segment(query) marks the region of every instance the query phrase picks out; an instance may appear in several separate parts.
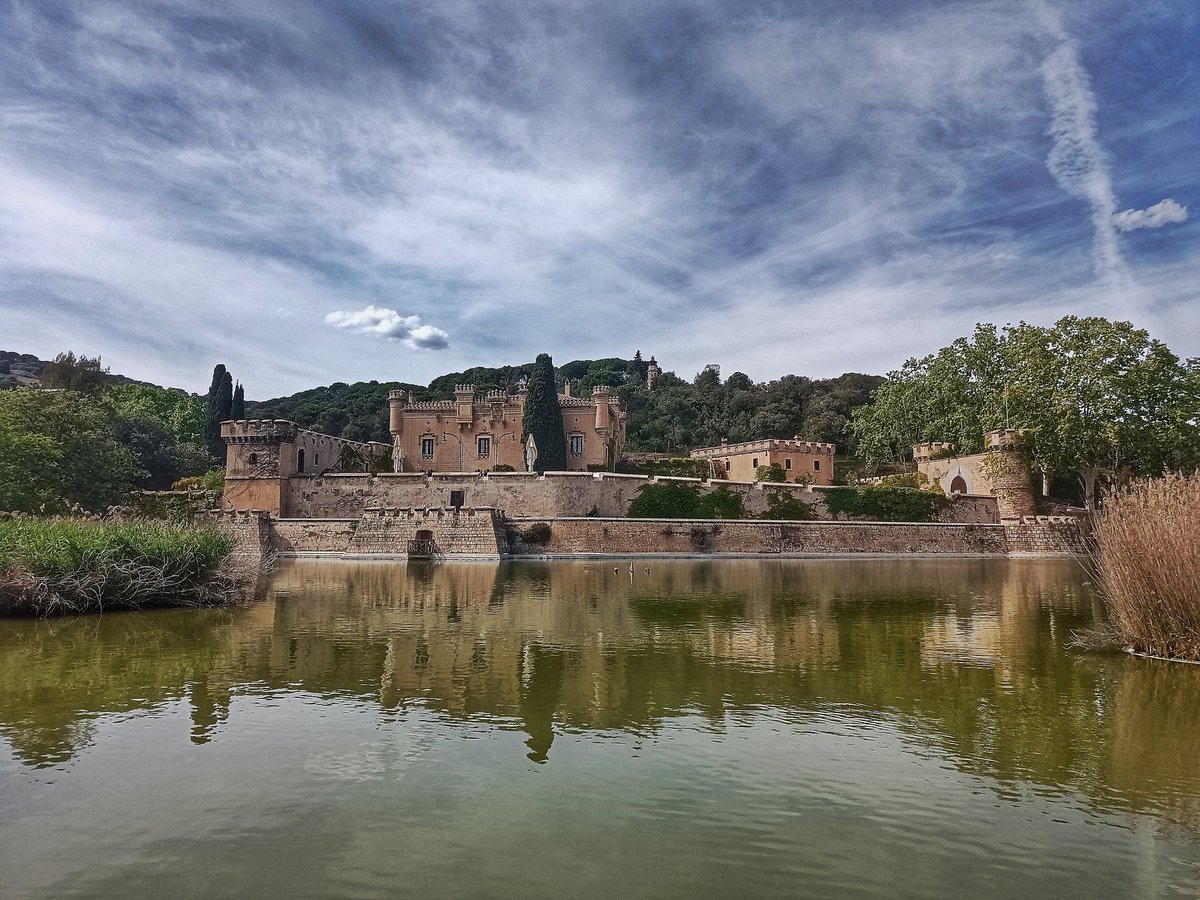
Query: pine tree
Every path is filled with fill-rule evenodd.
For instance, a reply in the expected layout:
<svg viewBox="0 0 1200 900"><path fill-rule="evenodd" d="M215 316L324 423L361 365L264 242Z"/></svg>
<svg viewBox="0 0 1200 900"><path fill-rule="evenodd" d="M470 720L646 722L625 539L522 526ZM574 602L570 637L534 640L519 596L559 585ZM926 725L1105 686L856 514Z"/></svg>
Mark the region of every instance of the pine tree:
<svg viewBox="0 0 1200 900"><path fill-rule="evenodd" d="M538 472L567 470L565 431L556 386L554 365L549 354L540 354L537 358L528 383L523 415L523 444L531 434L537 447L537 456L533 468Z"/></svg>
<svg viewBox="0 0 1200 900"><path fill-rule="evenodd" d="M241 420L246 418L245 406L244 387L238 382L234 389L230 414L230 418L234 420Z"/></svg>

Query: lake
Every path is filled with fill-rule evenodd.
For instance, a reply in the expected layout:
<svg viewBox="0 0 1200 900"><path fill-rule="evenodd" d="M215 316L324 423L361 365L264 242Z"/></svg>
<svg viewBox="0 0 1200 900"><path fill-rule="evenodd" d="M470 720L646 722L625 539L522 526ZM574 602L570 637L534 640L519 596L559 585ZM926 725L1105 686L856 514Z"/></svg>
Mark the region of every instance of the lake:
<svg viewBox="0 0 1200 900"><path fill-rule="evenodd" d="M283 564L250 607L226 610L175 610L36 621L0 619L0 893L1 897L558 896L1196 896L1200 888L1200 667L1075 650L1071 635L1094 620L1098 605L1081 568L1068 560L759 560L608 562L404 563L300 561Z"/></svg>

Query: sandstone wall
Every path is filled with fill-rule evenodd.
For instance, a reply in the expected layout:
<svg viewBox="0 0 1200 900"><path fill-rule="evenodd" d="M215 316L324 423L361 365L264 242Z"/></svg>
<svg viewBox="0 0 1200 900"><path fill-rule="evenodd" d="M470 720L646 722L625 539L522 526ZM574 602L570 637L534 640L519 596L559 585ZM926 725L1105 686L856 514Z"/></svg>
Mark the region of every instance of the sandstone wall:
<svg viewBox="0 0 1200 900"><path fill-rule="evenodd" d="M360 519L281 519L272 521L271 548L284 555L323 554L350 556L369 556L374 555L407 556L408 542L418 540L418 532L430 531L438 553L447 556L476 556L499 558L503 539L493 510L471 509L457 512L451 509L369 509Z"/></svg>
<svg viewBox="0 0 1200 900"><path fill-rule="evenodd" d="M364 475L291 476L286 483L285 515L298 518L359 517L367 507L419 508L448 506L451 491L462 490L468 507L491 507L507 511L510 515L535 518L594 515L614 518L624 517L641 487L648 483L684 482L698 485L703 493L720 487L741 495L747 514L758 517L766 512L769 493L775 491L791 494L812 507L817 518L828 518L822 486L724 481L706 482L690 479L606 473L550 473L543 475L522 472L469 475L442 473L429 476L419 473ZM999 524L995 497L966 496L956 498L940 516L940 521L979 524Z"/></svg>
<svg viewBox="0 0 1200 900"><path fill-rule="evenodd" d="M769 522L700 520L561 518L540 521L551 530L549 543L531 546L520 539L536 523L521 521L510 524L510 547L515 555L582 555L605 554L624 556L643 554L909 554L1006 555L1008 547L1005 527L992 525L831 522Z"/></svg>
<svg viewBox="0 0 1200 900"><path fill-rule="evenodd" d="M1085 556L1089 550L1085 529L1077 518L1066 516L1028 516L1017 519L1007 519L1004 524L1010 556L1023 556L1072 555Z"/></svg>

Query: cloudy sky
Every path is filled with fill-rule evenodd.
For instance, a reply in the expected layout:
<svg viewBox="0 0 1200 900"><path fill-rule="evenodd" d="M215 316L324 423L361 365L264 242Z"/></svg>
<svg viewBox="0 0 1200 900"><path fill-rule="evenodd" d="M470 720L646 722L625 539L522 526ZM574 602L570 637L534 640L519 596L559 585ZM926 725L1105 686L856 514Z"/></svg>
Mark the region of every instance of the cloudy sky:
<svg viewBox="0 0 1200 900"><path fill-rule="evenodd" d="M124 0L0 0L0 347L48 356L67 348L102 356L116 372L204 391L214 362L225 362L257 399L341 380L416 380L474 365L517 363L549 350L558 361L644 352L686 377L711 361L760 381L786 373L882 372L970 330L977 321L1050 321L1068 312L1133 319L1184 355L1200 355L1200 4L1192 0L679 0L423 0Z"/></svg>

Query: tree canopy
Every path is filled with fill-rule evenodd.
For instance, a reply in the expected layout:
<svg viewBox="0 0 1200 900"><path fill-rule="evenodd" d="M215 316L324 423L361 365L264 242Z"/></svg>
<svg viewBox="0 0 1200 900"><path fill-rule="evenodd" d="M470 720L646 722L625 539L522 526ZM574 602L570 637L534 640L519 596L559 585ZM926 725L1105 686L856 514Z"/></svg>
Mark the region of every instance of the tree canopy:
<svg viewBox="0 0 1200 900"><path fill-rule="evenodd" d="M522 443L532 436L536 446L535 470L539 472L567 470L566 439L552 360L548 354L540 354L536 359L531 377L528 382L522 420L523 426Z"/></svg>
<svg viewBox="0 0 1200 900"><path fill-rule="evenodd" d="M963 337L922 360L910 359L877 390L872 403L856 411L853 424L865 457L875 464L907 458L914 442L948 441L964 454L981 450L984 432L1010 426L1027 431L1034 465L1047 473L1078 476L1091 505L1098 477L1122 474L1157 474L1166 469L1194 469L1200 462L1200 360L1181 361L1161 342L1129 323L1069 316L1050 326L980 324L970 338Z"/></svg>

